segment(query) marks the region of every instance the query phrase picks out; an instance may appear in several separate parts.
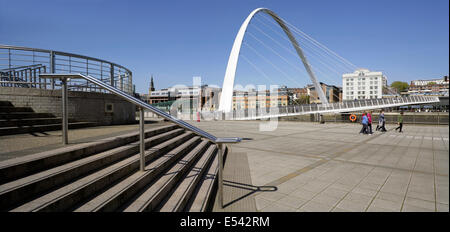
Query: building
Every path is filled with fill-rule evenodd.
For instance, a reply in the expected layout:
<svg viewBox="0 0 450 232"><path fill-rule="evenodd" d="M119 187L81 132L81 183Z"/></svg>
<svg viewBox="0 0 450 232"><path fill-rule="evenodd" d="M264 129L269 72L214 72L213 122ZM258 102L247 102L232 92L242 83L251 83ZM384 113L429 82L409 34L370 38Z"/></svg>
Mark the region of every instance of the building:
<svg viewBox="0 0 450 232"><path fill-rule="evenodd" d="M382 72L378 72L370 71L367 69L358 69L353 73L343 74L343 100L367 99L382 98L383 96L383 87L387 87L387 79Z"/></svg>
<svg viewBox="0 0 450 232"><path fill-rule="evenodd" d="M173 101L177 99L178 93L176 90L177 89L170 88L166 89L156 90L152 91L148 96L148 103L151 104L160 103L164 102Z"/></svg>
<svg viewBox="0 0 450 232"><path fill-rule="evenodd" d="M343 101L342 100L342 89L343 88L332 85L330 85L320 82L320 86L321 86L326 98L327 98L329 103L334 103ZM310 96L310 103L317 103L315 104L321 103L314 85L310 84L311 85L307 85L306 90L307 88L307 95Z"/></svg>
<svg viewBox="0 0 450 232"><path fill-rule="evenodd" d="M252 109L267 108L281 106L288 106L290 97L289 92L286 86L282 86L281 88L275 89L271 91L267 90L261 91L257 91L253 89L248 91L233 91L233 110Z"/></svg>
<svg viewBox="0 0 450 232"><path fill-rule="evenodd" d="M178 100L177 104L182 104L184 108L188 108L194 111L204 110L213 111L217 109L221 90L221 88L211 87L207 85L201 85L203 86L180 87L174 87L158 90L152 91L149 95L145 94L140 95L142 99L150 104L170 103L170 105L174 103Z"/></svg>
<svg viewBox="0 0 450 232"><path fill-rule="evenodd" d="M200 106L202 110L210 111L214 111L218 110L219 105L219 101L222 89L218 87L214 87L206 85L203 85L201 89L201 98L200 102L201 104Z"/></svg>
<svg viewBox="0 0 450 232"><path fill-rule="evenodd" d="M449 96L449 81L448 76L444 76L444 77L440 79L418 80L411 81L410 86L408 90L408 95L417 95L438 96Z"/></svg>

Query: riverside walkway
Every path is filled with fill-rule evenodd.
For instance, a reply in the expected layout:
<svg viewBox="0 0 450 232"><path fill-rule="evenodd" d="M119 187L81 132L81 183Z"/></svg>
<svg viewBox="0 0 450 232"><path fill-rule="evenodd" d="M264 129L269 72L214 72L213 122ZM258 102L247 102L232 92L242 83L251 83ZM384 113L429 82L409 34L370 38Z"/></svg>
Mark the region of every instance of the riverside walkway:
<svg viewBox="0 0 450 232"><path fill-rule="evenodd" d="M403 133L397 133L393 130L394 125L387 124L388 133L376 132L372 135L359 135L360 124L340 123L331 123L321 124L305 122L292 122L280 121L276 130L267 132L259 131L259 121L190 121L193 125L219 136L233 135L245 138L243 143L232 145L232 152L235 156L229 159L230 163L226 163L224 180L225 186L225 207L222 211L295 211L299 212L326 211L449 211L449 126L416 126L405 124ZM3 160L60 147L60 130L43 134L29 134L5 136L0 139L0 159ZM129 133L138 129L138 125L124 125L120 126L98 127L69 130L70 143L82 143L113 135ZM239 175L234 176L230 174L234 167L231 162L239 163ZM146 128L158 126L165 122L146 124Z"/></svg>
<svg viewBox="0 0 450 232"><path fill-rule="evenodd" d="M395 132L393 124L387 126L388 132L382 133L376 132L372 135L359 135L360 124L329 123L325 124L294 122L278 122L278 127L275 131L265 132L258 130L260 121L235 122L225 121L200 122L191 122L196 126L221 136L234 135L248 139L231 147L233 152L247 155L251 183L241 183L242 186L252 185L255 190L245 196L254 199L258 211L295 211L299 212L332 211L449 211L449 126L420 126L404 125L404 133ZM240 199L228 199L237 203Z"/></svg>

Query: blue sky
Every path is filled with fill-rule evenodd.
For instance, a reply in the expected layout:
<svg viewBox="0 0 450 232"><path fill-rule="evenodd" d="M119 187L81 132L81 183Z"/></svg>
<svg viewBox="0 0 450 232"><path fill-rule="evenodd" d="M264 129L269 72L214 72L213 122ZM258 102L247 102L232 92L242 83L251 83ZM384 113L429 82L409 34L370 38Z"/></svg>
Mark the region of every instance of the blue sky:
<svg viewBox="0 0 450 232"><path fill-rule="evenodd" d="M157 90L178 84L191 85L192 76L201 76L203 83L221 85L230 51L236 34L242 22L253 9L260 7L270 8L283 18L357 66L385 72L390 83L395 80L409 81L416 79L438 78L449 73L449 0L379 0L375 1L355 0L344 0L338 1L328 0L306 1L231 0L223 1L206 0L174 1L110 1L98 0L58 1L44 1L0 0L0 44L4 44L49 49L74 53L105 59L125 66L132 70L137 92L147 92L150 75L154 75ZM248 83L252 82L251 76L252 68L240 60L236 82ZM334 81L339 82L340 77L336 76ZM260 45L257 49L266 52ZM262 62L256 64L264 67Z"/></svg>

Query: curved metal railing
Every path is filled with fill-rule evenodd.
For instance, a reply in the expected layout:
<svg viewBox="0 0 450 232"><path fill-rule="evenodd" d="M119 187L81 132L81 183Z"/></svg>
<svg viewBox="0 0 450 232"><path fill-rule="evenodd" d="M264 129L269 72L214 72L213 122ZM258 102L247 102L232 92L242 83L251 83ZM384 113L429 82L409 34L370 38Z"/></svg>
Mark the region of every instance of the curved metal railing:
<svg viewBox="0 0 450 232"><path fill-rule="evenodd" d="M71 53L42 49L4 45L0 45L0 77L1 86L28 88L51 89L59 89L61 86L52 79L38 77L41 73L78 73L91 76L101 81L119 89L129 94L133 94L132 73L130 70L118 64L100 59ZM78 79L69 81L68 88L72 91L95 92L106 92L106 90L95 85L84 79Z"/></svg>

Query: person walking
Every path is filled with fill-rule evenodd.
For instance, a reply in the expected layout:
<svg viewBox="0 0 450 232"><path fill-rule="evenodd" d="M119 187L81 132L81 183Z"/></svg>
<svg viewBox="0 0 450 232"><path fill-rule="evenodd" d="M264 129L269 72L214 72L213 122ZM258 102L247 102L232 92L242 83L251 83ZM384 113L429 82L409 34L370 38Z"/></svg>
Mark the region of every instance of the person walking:
<svg viewBox="0 0 450 232"><path fill-rule="evenodd" d="M381 111L378 117L378 124L376 128L376 131L379 131L380 127L381 129L382 121L382 111Z"/></svg>
<svg viewBox="0 0 450 232"><path fill-rule="evenodd" d="M403 119L403 110L398 117L398 125L399 125L395 130L397 131L399 128L399 132L402 133Z"/></svg>
<svg viewBox="0 0 450 232"><path fill-rule="evenodd" d="M369 135L373 134L372 129L372 111L370 111L367 113L368 123L368 133Z"/></svg>
<svg viewBox="0 0 450 232"><path fill-rule="evenodd" d="M379 116L379 125L377 127L377 131L380 130L381 132L385 132L387 131L385 127L385 118L384 111L382 110Z"/></svg>
<svg viewBox="0 0 450 232"><path fill-rule="evenodd" d="M361 122L363 127L362 128L360 132L361 133L366 134L369 132L367 131L368 125L368 118L366 114L367 113L363 113L362 115L362 119Z"/></svg>

